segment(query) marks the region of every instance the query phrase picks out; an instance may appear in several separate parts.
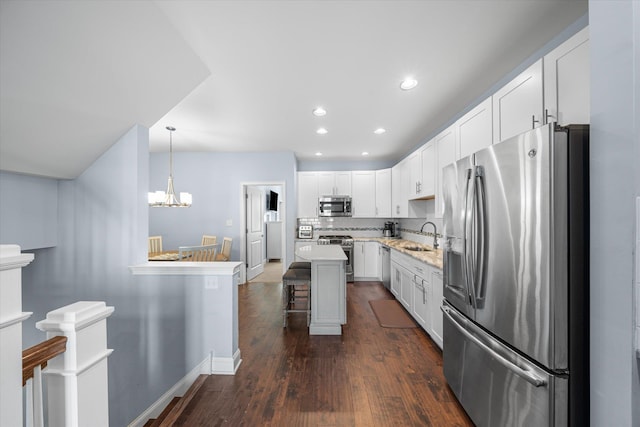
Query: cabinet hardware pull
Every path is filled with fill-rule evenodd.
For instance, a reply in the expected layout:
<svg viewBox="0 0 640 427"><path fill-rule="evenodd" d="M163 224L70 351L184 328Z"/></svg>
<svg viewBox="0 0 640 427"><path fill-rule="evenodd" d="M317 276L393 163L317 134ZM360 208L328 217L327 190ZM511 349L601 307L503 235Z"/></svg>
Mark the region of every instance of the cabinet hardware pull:
<svg viewBox="0 0 640 427"><path fill-rule="evenodd" d="M534 125L537 123L539 123L539 120L536 120L535 115L532 115L532 129L535 129L536 126Z"/></svg>
<svg viewBox="0 0 640 427"><path fill-rule="evenodd" d="M545 124L547 124L549 123L549 119L550 117L556 119L555 115L549 114L548 109L545 109Z"/></svg>

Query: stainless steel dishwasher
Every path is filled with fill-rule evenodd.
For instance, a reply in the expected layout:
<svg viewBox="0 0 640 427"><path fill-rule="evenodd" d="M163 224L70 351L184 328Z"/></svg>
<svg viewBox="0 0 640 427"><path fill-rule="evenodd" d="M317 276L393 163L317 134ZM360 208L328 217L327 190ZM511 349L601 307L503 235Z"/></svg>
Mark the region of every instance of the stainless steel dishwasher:
<svg viewBox="0 0 640 427"><path fill-rule="evenodd" d="M390 289L390 248L381 244L379 247L381 252L380 251L381 258L380 256L381 262L381 276L383 284L386 289Z"/></svg>

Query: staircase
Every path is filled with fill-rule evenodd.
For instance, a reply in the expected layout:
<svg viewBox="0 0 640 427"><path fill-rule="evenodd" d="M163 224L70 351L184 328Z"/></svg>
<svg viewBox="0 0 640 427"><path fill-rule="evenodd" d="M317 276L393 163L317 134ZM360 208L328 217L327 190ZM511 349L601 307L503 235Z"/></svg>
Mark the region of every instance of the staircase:
<svg viewBox="0 0 640 427"><path fill-rule="evenodd" d="M171 401L158 417L158 418L151 419L144 424L144 427L166 427L173 426L183 412L198 392L208 377L207 375L199 375L198 377L187 391L182 397L174 397Z"/></svg>

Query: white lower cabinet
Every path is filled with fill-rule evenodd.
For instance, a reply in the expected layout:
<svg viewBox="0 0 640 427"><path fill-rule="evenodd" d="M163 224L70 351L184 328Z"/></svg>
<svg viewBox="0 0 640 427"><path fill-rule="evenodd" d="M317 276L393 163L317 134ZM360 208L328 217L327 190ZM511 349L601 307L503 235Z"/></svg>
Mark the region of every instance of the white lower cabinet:
<svg viewBox="0 0 640 427"><path fill-rule="evenodd" d="M423 278L416 275L413 281L413 297L414 305L412 313L411 313L416 321L428 332L431 328L431 318L430 314L431 310L430 302L431 298L430 293L430 284Z"/></svg>
<svg viewBox="0 0 640 427"><path fill-rule="evenodd" d="M380 280L379 263L380 254L379 251L379 243L374 241L354 241L353 256L353 260L354 280Z"/></svg>
<svg viewBox="0 0 640 427"><path fill-rule="evenodd" d="M430 324L431 333L430 334L432 338L441 349L443 348L443 314L440 308L443 298L443 274L442 270L431 268L431 300L430 304L431 310L431 326Z"/></svg>
<svg viewBox="0 0 640 427"><path fill-rule="evenodd" d="M441 270L392 249L391 256L391 292L413 317L416 321L431 337L441 349L443 345L443 319L440 307L443 297L443 283Z"/></svg>

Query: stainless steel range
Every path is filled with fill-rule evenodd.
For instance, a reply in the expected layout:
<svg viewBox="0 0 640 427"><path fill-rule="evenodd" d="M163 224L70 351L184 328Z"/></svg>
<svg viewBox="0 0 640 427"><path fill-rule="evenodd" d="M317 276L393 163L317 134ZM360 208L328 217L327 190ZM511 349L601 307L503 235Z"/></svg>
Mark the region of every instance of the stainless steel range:
<svg viewBox="0 0 640 427"><path fill-rule="evenodd" d="M333 244L341 246L347 257L346 266L345 265L346 275L346 280L351 283L354 279L354 276L352 263L353 251L353 240L352 236L344 235L321 235L318 239L318 245L328 245Z"/></svg>

